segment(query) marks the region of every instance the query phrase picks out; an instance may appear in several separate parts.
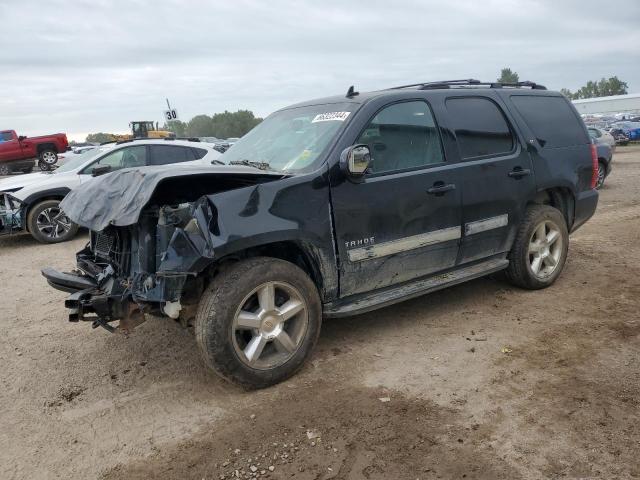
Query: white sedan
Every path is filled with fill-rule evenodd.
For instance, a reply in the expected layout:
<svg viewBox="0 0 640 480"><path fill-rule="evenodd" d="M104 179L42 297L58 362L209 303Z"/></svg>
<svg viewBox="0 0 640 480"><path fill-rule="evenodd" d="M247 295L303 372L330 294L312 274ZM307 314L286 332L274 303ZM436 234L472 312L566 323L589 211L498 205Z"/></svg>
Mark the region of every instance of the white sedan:
<svg viewBox="0 0 640 480"><path fill-rule="evenodd" d="M144 139L102 145L85 153L69 157L63 165L51 172L40 172L0 179L0 236L26 230L37 240L43 243L56 243L71 239L77 232L78 226L69 220L59 206L60 201L75 187L91 179L93 175L107 173L124 168L153 166L170 164L191 165L209 165L217 162L221 154L210 145L190 141L155 139Z"/></svg>

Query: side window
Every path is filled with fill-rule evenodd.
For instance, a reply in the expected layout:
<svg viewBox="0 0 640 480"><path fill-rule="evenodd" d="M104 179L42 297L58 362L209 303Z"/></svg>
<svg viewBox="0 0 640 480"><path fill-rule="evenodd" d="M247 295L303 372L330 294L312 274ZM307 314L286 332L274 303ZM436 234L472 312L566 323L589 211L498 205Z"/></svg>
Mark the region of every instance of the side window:
<svg viewBox="0 0 640 480"><path fill-rule="evenodd" d="M511 95L511 100L543 148L556 148L589 143L589 139L585 135L583 122L576 115L564 96L520 95Z"/></svg>
<svg viewBox="0 0 640 480"><path fill-rule="evenodd" d="M204 149L192 147L191 149L196 159L200 159L207 155L208 151Z"/></svg>
<svg viewBox="0 0 640 480"><path fill-rule="evenodd" d="M132 146L119 149L108 154L89 166L84 173L90 173L95 168L101 166L111 166L111 172L122 168L140 167L146 165L146 148L143 144L137 146Z"/></svg>
<svg viewBox="0 0 640 480"><path fill-rule="evenodd" d="M443 162L444 160L439 135L431 112L427 104L422 101L410 101L391 105L378 112L365 129L358 139L357 143L369 145L372 156L372 173L391 172Z"/></svg>
<svg viewBox="0 0 640 480"><path fill-rule="evenodd" d="M192 161L196 159L190 147L175 146L169 145L151 145L151 160L150 165L162 165Z"/></svg>
<svg viewBox="0 0 640 480"><path fill-rule="evenodd" d="M510 153L514 147L514 138L503 114L497 105L489 99L478 97L462 97L458 98L447 98L446 107L455 133L462 158L466 159L478 157L493 156Z"/></svg>

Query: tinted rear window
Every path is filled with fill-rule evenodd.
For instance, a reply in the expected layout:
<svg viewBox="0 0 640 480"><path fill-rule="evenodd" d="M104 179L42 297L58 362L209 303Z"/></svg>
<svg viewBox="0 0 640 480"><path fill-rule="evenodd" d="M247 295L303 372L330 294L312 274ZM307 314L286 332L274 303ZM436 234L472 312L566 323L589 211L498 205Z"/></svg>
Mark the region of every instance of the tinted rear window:
<svg viewBox="0 0 640 480"><path fill-rule="evenodd" d="M151 165L161 165L185 162L195 160L194 154L189 147L161 145L151 145Z"/></svg>
<svg viewBox="0 0 640 480"><path fill-rule="evenodd" d="M577 117L567 100L563 97L520 95L514 95L510 97L513 103L535 136L539 144L544 148L557 148L589 143L582 123Z"/></svg>
<svg viewBox="0 0 640 480"><path fill-rule="evenodd" d="M204 157L208 152L207 150L201 148L197 148L193 147L191 149L194 154L196 159L200 159Z"/></svg>
<svg viewBox="0 0 640 480"><path fill-rule="evenodd" d="M495 103L488 99L477 97L465 97L461 98L450 98L446 100L446 107L457 138L461 156L465 159L470 158L492 156L504 154L511 152L514 146L514 141L511 131L503 114Z"/></svg>

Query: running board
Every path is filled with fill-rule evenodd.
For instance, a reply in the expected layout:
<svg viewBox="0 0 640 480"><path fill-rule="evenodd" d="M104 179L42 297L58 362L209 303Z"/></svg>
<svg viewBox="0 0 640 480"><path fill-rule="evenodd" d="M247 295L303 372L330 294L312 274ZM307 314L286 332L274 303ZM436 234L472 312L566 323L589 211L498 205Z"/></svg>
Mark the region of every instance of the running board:
<svg viewBox="0 0 640 480"><path fill-rule="evenodd" d="M330 303L324 305L323 315L328 318L339 318L364 313L429 293L470 280L484 276L505 269L509 263L508 259L500 258L493 259L431 277L410 282L363 294L356 295Z"/></svg>

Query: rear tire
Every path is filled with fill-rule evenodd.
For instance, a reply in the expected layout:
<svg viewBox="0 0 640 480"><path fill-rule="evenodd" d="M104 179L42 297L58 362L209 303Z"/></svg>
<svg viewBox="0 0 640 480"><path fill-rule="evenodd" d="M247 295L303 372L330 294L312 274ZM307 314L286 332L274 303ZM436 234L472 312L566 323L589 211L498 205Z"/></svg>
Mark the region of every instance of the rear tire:
<svg viewBox="0 0 640 480"><path fill-rule="evenodd" d="M52 149L45 149L39 153L39 162L51 166L55 165L58 159L58 156L56 151Z"/></svg>
<svg viewBox="0 0 640 480"><path fill-rule="evenodd" d="M52 169L51 165L50 165L39 160L38 162L38 166L41 171L49 171Z"/></svg>
<svg viewBox="0 0 640 480"><path fill-rule="evenodd" d="M202 296L196 316L195 331L198 346L206 365L223 378L249 389L264 388L283 381L298 371L310 356L318 338L321 326L322 314L321 304L317 289L307 274L293 263L273 258L257 257L238 262L214 278Z"/></svg>
<svg viewBox="0 0 640 480"><path fill-rule="evenodd" d="M599 161L598 164L598 177L596 187L596 189L600 189L603 187L606 177L606 166L603 161Z"/></svg>
<svg viewBox="0 0 640 480"><path fill-rule="evenodd" d="M58 243L67 241L74 237L78 230L78 225L72 222L59 207L60 200L46 200L35 205L29 212L27 216L27 225L30 233L36 240L42 243Z"/></svg>
<svg viewBox="0 0 640 480"><path fill-rule="evenodd" d="M561 212L555 208L547 205L535 205L528 208L517 232L509 257L510 262L506 272L507 276L511 283L526 289L541 289L552 285L561 273L567 258L569 238L566 222Z"/></svg>

